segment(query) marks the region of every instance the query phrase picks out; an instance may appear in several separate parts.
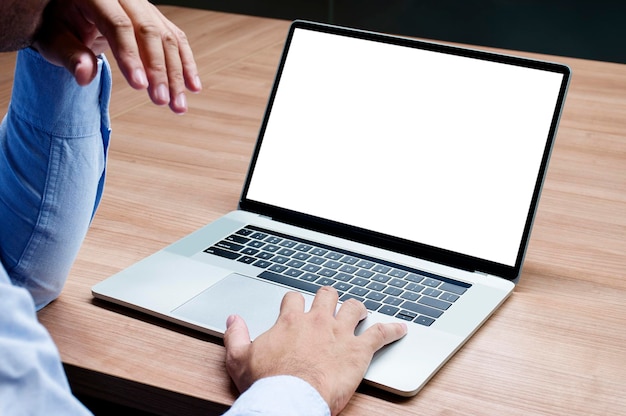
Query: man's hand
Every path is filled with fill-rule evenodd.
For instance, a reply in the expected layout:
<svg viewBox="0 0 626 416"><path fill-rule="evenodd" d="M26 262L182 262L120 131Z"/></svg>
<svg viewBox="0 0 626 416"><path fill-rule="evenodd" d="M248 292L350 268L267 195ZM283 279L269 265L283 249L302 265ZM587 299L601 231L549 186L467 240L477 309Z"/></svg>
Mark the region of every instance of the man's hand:
<svg viewBox="0 0 626 416"><path fill-rule="evenodd" d="M364 304L353 299L343 303L335 316L338 297L337 290L324 286L318 292L308 313L304 312L304 298L299 293L288 292L283 299L276 324L269 330L251 342L246 324L239 316L232 316L228 318L224 342L226 349L226 367L237 388L243 392L257 380L265 377L279 375L291 375L301 378L316 388L329 406L332 414L336 415L345 407L364 376L375 352L383 346L399 339L406 334L407 328L405 324L376 324L357 337L354 333L357 324L368 315Z"/></svg>
<svg viewBox="0 0 626 416"><path fill-rule="evenodd" d="M168 104L174 112L181 113L187 110L185 87L192 92L199 92L202 88L191 48L184 33L170 21L162 15L160 11L146 0L52 0L46 10L41 28L37 34L33 46L50 62L68 69L80 85L86 85L95 77L97 69L96 55L102 53L109 46L125 78L132 87L138 89L147 89L151 100L158 105Z"/></svg>

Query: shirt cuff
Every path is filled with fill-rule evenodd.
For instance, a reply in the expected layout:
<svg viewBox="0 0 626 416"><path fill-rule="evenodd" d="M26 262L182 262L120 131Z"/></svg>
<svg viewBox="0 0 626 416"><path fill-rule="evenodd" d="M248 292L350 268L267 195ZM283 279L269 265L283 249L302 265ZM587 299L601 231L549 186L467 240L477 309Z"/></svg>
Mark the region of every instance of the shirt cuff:
<svg viewBox="0 0 626 416"><path fill-rule="evenodd" d="M330 409L317 390L300 378L285 375L264 378L256 382L238 398L231 408L224 416L248 416L252 415L275 416L330 416Z"/></svg>
<svg viewBox="0 0 626 416"><path fill-rule="evenodd" d="M109 129L108 105L111 87L111 71L104 55L98 56L98 70L95 78L88 86L80 86L69 71L62 67L51 64L33 49L27 48L18 51L10 110L18 117L29 122L33 127L57 137L83 137L100 134L102 128Z"/></svg>

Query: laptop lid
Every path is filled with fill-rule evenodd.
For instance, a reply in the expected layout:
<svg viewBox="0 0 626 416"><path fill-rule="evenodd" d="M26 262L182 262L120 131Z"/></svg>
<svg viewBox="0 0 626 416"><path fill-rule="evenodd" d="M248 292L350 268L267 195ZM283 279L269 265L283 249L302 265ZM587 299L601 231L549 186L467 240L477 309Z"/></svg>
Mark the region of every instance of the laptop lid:
<svg viewBox="0 0 626 416"><path fill-rule="evenodd" d="M455 267L495 275L514 281L519 276L571 71L563 65L448 46L296 20L290 29L239 205L243 209L281 221Z"/></svg>

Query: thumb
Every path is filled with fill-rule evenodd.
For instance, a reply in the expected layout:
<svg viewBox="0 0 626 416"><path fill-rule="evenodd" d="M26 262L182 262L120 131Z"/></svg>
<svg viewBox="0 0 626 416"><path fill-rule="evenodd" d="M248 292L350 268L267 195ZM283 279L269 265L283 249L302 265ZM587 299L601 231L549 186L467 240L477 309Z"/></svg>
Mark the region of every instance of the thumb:
<svg viewBox="0 0 626 416"><path fill-rule="evenodd" d="M244 320L240 316L234 315L230 315L226 321L227 328L224 335L224 343L226 350L226 369L241 393L249 387L249 383L244 374L246 370L244 363L250 351L251 341L248 328Z"/></svg>
<svg viewBox="0 0 626 416"><path fill-rule="evenodd" d="M82 86L89 84L95 77L97 73L97 59L92 50L85 45L71 33L68 31L62 31L39 39L33 46L46 60L53 64L64 67L73 75L77 83Z"/></svg>
<svg viewBox="0 0 626 416"><path fill-rule="evenodd" d="M239 315L232 315L228 317L226 324L227 328L224 335L224 343L227 353L227 360L230 356L234 359L239 359L247 350L251 342L249 332L245 322Z"/></svg>

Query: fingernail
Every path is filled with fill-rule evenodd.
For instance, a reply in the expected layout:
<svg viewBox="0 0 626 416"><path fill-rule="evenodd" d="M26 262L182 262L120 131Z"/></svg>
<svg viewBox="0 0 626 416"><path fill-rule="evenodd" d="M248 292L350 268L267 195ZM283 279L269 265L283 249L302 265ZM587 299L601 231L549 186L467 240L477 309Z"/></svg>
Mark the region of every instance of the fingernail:
<svg viewBox="0 0 626 416"><path fill-rule="evenodd" d="M176 96L174 104L177 109L186 110L187 108L187 102L185 93L181 93Z"/></svg>
<svg viewBox="0 0 626 416"><path fill-rule="evenodd" d="M198 91L202 89L202 83L200 78L199 75L196 75L194 79L195 86Z"/></svg>
<svg viewBox="0 0 626 416"><path fill-rule="evenodd" d="M167 86L164 84L159 84L156 89L155 94L157 100L165 104L169 102L170 100L169 92Z"/></svg>
<svg viewBox="0 0 626 416"><path fill-rule="evenodd" d="M139 68L138 68L134 70L133 75L134 82L143 87L147 87L148 83L146 75L143 69Z"/></svg>
<svg viewBox="0 0 626 416"><path fill-rule="evenodd" d="M231 326L234 322L236 319L236 315L232 315L228 316L226 323L227 328Z"/></svg>

